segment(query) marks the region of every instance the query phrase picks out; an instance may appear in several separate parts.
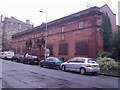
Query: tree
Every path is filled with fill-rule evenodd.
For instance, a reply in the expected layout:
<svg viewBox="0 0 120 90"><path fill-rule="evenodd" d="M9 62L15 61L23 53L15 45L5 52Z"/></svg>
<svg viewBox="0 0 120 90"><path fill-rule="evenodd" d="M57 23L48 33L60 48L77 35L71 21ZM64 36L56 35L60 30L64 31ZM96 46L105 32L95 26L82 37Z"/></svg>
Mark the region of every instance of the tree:
<svg viewBox="0 0 120 90"><path fill-rule="evenodd" d="M103 13L102 16L102 26L101 24L102 31L104 42L104 51L111 52L111 41L112 31L110 19L107 13Z"/></svg>
<svg viewBox="0 0 120 90"><path fill-rule="evenodd" d="M118 31L112 33L112 37L111 42L112 44L111 57L117 60L120 60L120 30L116 30Z"/></svg>

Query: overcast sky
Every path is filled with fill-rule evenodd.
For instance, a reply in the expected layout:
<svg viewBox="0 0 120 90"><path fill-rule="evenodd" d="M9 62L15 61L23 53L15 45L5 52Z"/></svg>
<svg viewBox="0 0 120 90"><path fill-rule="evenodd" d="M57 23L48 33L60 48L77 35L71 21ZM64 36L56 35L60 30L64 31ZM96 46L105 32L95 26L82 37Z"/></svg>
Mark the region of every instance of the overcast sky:
<svg viewBox="0 0 120 90"><path fill-rule="evenodd" d="M120 0L0 0L0 14L2 14L4 18L5 17L11 18L10 17L12 16L20 20L25 22L27 18L28 19L29 19L31 24L35 23L34 24L34 26L38 26L39 25L43 22L45 22L45 13L40 13L39 11L41 10L47 13L48 19L48 21L50 21L61 18L62 17L75 13L79 11L81 11L87 9L87 5L96 6L100 7L106 4L110 7L113 12L114 14L115 12L117 19L118 17L118 1ZM118 19L117 22L118 24Z"/></svg>

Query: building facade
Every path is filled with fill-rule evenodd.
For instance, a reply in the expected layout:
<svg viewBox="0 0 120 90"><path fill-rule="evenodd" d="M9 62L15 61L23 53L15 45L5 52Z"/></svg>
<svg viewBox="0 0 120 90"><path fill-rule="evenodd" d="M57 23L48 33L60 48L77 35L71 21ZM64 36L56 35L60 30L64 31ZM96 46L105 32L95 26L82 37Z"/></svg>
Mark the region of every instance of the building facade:
<svg viewBox="0 0 120 90"><path fill-rule="evenodd" d="M101 31L101 17L102 13L99 7L93 7L88 9L87 9L70 15L53 21L47 23L48 28L47 31L47 47L50 51L50 56L60 57L64 57L65 61L66 60L73 57L80 57L78 56L84 57L88 57L95 58L97 54L97 52L103 50L103 39ZM42 56L44 56L44 48L46 32L45 31L46 26L47 25L43 24L39 26L28 30L24 32L19 33L12 36L12 41L13 39L12 46L14 48L15 53L29 53L33 55Z"/></svg>
<svg viewBox="0 0 120 90"><path fill-rule="evenodd" d="M2 22L2 17L1 15L0 28L0 38L1 36L0 41L1 41L0 44L0 51L11 50L12 49L11 46L12 38L11 38L13 34L15 34L26 30L32 28L32 26L29 22L29 20L26 20L26 23L19 20L13 17L9 18L5 18Z"/></svg>

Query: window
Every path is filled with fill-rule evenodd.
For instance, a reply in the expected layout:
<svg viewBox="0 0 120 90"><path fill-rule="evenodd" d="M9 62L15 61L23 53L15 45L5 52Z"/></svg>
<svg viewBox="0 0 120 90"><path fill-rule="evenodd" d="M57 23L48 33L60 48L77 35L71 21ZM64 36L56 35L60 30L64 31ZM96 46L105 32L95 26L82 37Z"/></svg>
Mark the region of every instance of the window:
<svg viewBox="0 0 120 90"><path fill-rule="evenodd" d="M51 35L52 33L52 31L50 30L48 30L48 35Z"/></svg>
<svg viewBox="0 0 120 90"><path fill-rule="evenodd" d="M95 63L97 62L93 59L89 59L88 62L89 63Z"/></svg>
<svg viewBox="0 0 120 90"><path fill-rule="evenodd" d="M19 29L22 29L22 25L20 23L19 25Z"/></svg>
<svg viewBox="0 0 120 90"><path fill-rule="evenodd" d="M85 61L85 59L78 58L77 57L76 62L80 63L84 63Z"/></svg>
<svg viewBox="0 0 120 90"><path fill-rule="evenodd" d="M34 38L34 45L38 44L37 43L37 38Z"/></svg>
<svg viewBox="0 0 120 90"><path fill-rule="evenodd" d="M26 47L24 45L22 48L22 53L25 53L26 51Z"/></svg>
<svg viewBox="0 0 120 90"><path fill-rule="evenodd" d="M79 27L80 29L83 28L83 21L79 22Z"/></svg>
<svg viewBox="0 0 120 90"><path fill-rule="evenodd" d="M76 42L76 50L75 55L87 55L88 52L87 47L87 42Z"/></svg>
<svg viewBox="0 0 120 90"><path fill-rule="evenodd" d="M47 47L50 51L50 55L53 55L53 45L47 45Z"/></svg>
<svg viewBox="0 0 120 90"><path fill-rule="evenodd" d="M68 47L67 43L61 43L63 44L59 44L59 55L67 55L68 53L68 49L67 45Z"/></svg>
<svg viewBox="0 0 120 90"><path fill-rule="evenodd" d="M20 47L17 48L17 53L20 53Z"/></svg>
<svg viewBox="0 0 120 90"><path fill-rule="evenodd" d="M76 58L72 58L68 61L71 62L76 62Z"/></svg>
<svg viewBox="0 0 120 90"><path fill-rule="evenodd" d="M49 57L45 60L49 61L53 61L53 58L51 57Z"/></svg>
<svg viewBox="0 0 120 90"><path fill-rule="evenodd" d="M64 32L65 28L66 27L62 26L62 32Z"/></svg>

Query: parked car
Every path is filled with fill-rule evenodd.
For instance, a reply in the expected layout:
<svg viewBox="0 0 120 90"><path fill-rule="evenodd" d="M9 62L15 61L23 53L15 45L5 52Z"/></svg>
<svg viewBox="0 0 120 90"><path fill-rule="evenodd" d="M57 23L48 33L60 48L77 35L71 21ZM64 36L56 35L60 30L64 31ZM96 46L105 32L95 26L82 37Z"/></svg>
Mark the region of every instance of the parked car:
<svg viewBox="0 0 120 90"><path fill-rule="evenodd" d="M44 59L44 56L38 56L38 60L40 61Z"/></svg>
<svg viewBox="0 0 120 90"><path fill-rule="evenodd" d="M37 56L28 55L27 58L26 56L23 62L23 63L30 64L39 64L39 61Z"/></svg>
<svg viewBox="0 0 120 90"><path fill-rule="evenodd" d="M66 62L62 63L60 67L62 71L63 69L63 71L70 70L80 72L81 74L92 73L95 75L98 74L96 73L100 71L99 64L94 60L96 59L89 58L75 57L77 58L72 58L70 59Z"/></svg>
<svg viewBox="0 0 120 90"><path fill-rule="evenodd" d="M41 60L40 63L41 68L42 67L46 66L50 68L60 68L61 63L62 65L62 61L61 61L56 57L47 57L46 60Z"/></svg>
<svg viewBox="0 0 120 90"><path fill-rule="evenodd" d="M0 58L4 58L3 52L0 52Z"/></svg>
<svg viewBox="0 0 120 90"><path fill-rule="evenodd" d="M23 62L24 58L24 55L15 54L12 58L11 60L17 62Z"/></svg>
<svg viewBox="0 0 120 90"><path fill-rule="evenodd" d="M7 60L10 59L8 60L12 59L13 55L14 57L14 52L12 51L4 51L2 55L2 58Z"/></svg>

